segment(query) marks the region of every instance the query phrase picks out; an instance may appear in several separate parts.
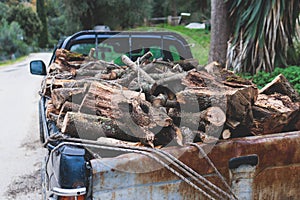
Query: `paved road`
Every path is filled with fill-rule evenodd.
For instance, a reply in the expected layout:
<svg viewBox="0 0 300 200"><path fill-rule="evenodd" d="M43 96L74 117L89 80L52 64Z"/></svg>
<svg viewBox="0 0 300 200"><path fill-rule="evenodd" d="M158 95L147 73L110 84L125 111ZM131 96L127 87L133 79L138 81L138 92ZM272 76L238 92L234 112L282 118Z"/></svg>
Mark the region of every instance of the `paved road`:
<svg viewBox="0 0 300 200"><path fill-rule="evenodd" d="M43 59L47 65L52 54L46 53L31 54L25 61L9 66L0 67L0 153L0 199L40 199L40 183L39 172L43 151L39 142L38 131L38 92L42 78L43 77L31 75L29 71L29 61L36 59Z"/></svg>

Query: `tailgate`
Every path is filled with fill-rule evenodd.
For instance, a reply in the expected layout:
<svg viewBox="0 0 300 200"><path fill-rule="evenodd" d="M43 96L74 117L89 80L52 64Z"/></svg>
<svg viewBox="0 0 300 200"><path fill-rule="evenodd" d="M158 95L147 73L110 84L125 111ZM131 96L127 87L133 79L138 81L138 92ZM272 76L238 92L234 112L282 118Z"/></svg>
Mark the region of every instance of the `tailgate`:
<svg viewBox="0 0 300 200"><path fill-rule="evenodd" d="M207 144L200 144L208 156L225 179L228 184L231 185L230 175L230 171L228 167L228 162L231 158L246 155L257 154L259 159L255 172L253 183L253 195L254 199L300 199L300 194L298 190L300 186L300 132L293 132L242 138L223 141L214 146ZM112 158L101 158L91 160L93 171L93 183L92 187L94 199L207 199L203 194L189 185L186 180L191 180L187 175L185 180L181 178L165 167L164 167L156 160L151 157L137 153L128 153ZM163 149L173 155L188 166L224 191L226 188L211 166L199 153L198 148L191 146L186 146L182 147L170 147ZM204 189L203 192L211 192Z"/></svg>

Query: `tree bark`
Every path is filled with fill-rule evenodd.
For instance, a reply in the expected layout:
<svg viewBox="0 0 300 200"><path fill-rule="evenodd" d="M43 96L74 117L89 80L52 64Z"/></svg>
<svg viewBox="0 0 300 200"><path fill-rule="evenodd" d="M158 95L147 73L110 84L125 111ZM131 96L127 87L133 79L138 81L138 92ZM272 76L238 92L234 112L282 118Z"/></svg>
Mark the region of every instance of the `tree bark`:
<svg viewBox="0 0 300 200"><path fill-rule="evenodd" d="M78 137L83 139L87 139L96 140L100 137L110 137L123 140L130 141L137 141L137 138L127 134L123 131L126 127L123 128L122 124L118 123L111 119L94 115L84 114L83 113L67 112L64 118L61 129L62 133L71 135L73 137Z"/></svg>
<svg viewBox="0 0 300 200"><path fill-rule="evenodd" d="M212 0L211 3L211 39L209 57L209 62L211 62L215 61L219 63L224 66L225 66L226 62L227 50L227 40L228 42L230 32L228 18L228 12L226 4L223 0Z"/></svg>
<svg viewBox="0 0 300 200"><path fill-rule="evenodd" d="M271 94L278 93L289 96L293 102L295 102L300 101L300 97L298 93L292 86L286 78L281 74L280 74L272 80L273 81L269 83L258 92L262 94L267 94L267 95Z"/></svg>
<svg viewBox="0 0 300 200"><path fill-rule="evenodd" d="M294 128L297 127L297 123L299 123L299 112L300 110L298 102L293 102L288 96L284 96L280 94L276 93L271 95L259 94L258 98L253 107L254 119L254 125L252 128L252 132L256 135L260 135L276 133L282 132L285 129L289 131L294 131ZM292 125L296 125L295 127Z"/></svg>

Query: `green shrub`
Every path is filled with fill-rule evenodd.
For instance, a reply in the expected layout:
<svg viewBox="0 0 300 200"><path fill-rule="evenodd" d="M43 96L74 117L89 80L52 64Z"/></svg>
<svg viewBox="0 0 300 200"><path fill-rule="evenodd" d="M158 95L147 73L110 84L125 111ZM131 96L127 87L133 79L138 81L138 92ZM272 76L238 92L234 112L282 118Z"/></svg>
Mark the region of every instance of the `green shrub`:
<svg viewBox="0 0 300 200"><path fill-rule="evenodd" d="M282 74L286 77L296 90L300 93L300 66L290 66L286 68L275 68L274 73L260 72L253 76L250 76L249 74L245 74L241 75L245 78L250 79L256 84L257 84L258 88L262 88L263 87L268 83L272 81L277 75Z"/></svg>

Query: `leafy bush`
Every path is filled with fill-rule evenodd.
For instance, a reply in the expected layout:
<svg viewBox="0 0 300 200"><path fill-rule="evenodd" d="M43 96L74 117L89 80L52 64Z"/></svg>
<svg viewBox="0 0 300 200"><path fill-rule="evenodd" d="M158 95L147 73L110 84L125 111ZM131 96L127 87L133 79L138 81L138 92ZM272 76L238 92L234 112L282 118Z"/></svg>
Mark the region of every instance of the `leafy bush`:
<svg viewBox="0 0 300 200"><path fill-rule="evenodd" d="M272 81L277 75L282 74L285 76L298 92L299 94L300 92L300 66L290 66L286 68L275 68L274 73L260 72L253 76L251 76L248 74L243 74L242 76L248 79L252 79L252 80L256 85L257 83L258 88L262 88L263 87L268 83Z"/></svg>
<svg viewBox="0 0 300 200"><path fill-rule="evenodd" d="M1 24L0 29L0 59L3 60L9 59L12 55L16 56L16 57L27 54L28 52L28 47L22 39L24 33L20 26L17 22L12 22L10 25L6 20L2 20L0 24Z"/></svg>

